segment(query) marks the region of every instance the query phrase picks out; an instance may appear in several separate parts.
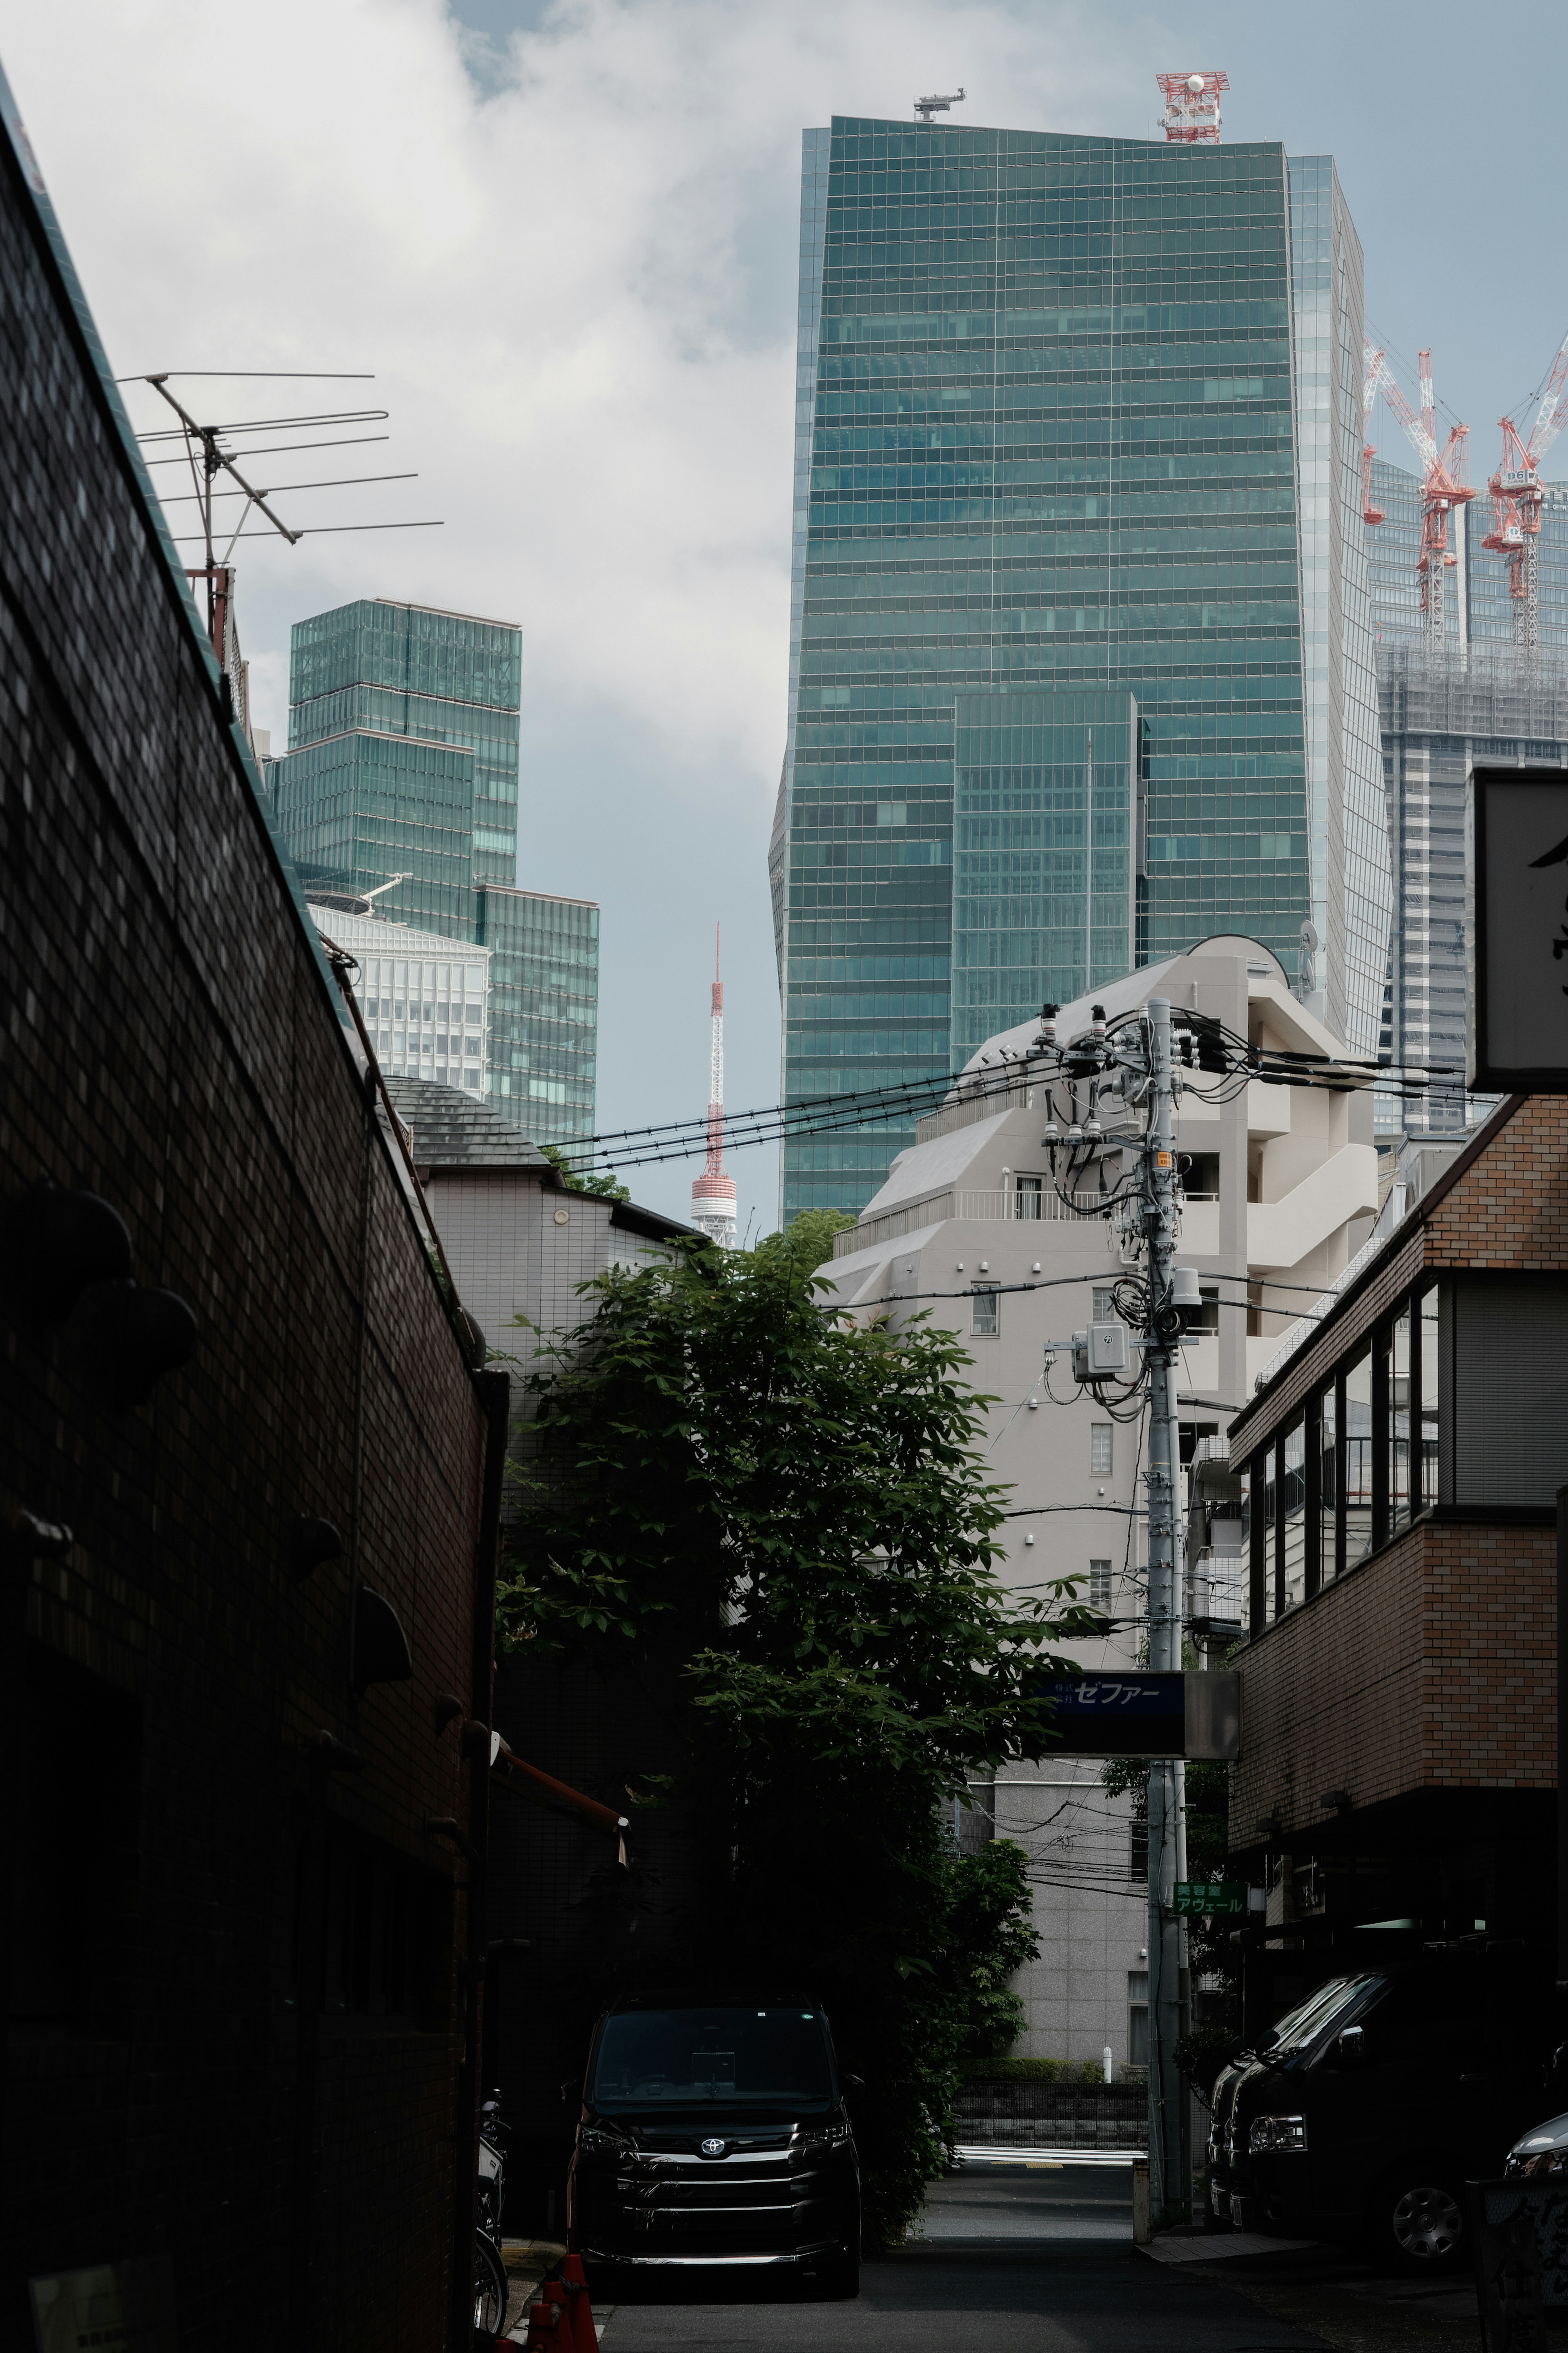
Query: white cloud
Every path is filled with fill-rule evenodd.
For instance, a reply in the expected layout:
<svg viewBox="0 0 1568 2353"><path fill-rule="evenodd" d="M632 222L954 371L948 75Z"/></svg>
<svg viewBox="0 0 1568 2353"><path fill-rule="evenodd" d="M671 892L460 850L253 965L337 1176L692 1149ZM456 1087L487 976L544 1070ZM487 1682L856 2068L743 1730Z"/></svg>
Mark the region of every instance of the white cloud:
<svg viewBox="0 0 1568 2353"><path fill-rule="evenodd" d="M968 87L973 120L1073 123L1075 93L1108 99L1083 63L1073 20L934 0L810 0L774 9L728 0L564 0L511 42L504 86L482 98L464 70L462 37L437 0L270 0L259 10L196 0L3 0L0 45L117 371L168 366L372 367L395 437L384 448L322 453L268 480L419 469L420 481L282 501L292 519L441 514L446 529L243 549L242 627L258 662L258 702L282 720L281 644L267 649L258 624L372 590L496 614L524 625L531 695L616 713L663 749L676 801L739 776L770 787L784 729L798 132L836 111L903 114L916 87ZM205 396L249 415L356 398L355 387L253 386Z"/></svg>

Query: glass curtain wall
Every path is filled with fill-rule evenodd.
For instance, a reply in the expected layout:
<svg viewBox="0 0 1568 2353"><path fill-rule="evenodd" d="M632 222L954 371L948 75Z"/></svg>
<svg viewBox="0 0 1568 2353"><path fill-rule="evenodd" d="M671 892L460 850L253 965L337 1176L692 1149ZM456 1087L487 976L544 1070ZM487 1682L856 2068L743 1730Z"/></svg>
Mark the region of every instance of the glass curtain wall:
<svg viewBox="0 0 1568 2353"><path fill-rule="evenodd" d="M954 1002L955 703L984 693L1134 696L1145 733L1148 807L1131 960L1149 962L1219 931L1256 934L1297 970L1301 923L1319 907L1331 1000L1348 993L1346 957L1372 953L1349 923L1340 753L1325 740L1317 803L1310 807L1292 346L1291 216L1285 155L1277 144L1194 147L842 118L807 136L803 194L791 711L771 863L784 1008L785 1100L940 1076L979 1008ZM1338 630L1347 549L1334 420L1340 343L1360 340L1359 258L1330 175L1320 204L1314 165L1311 236L1327 206L1330 319L1323 422L1331 440L1301 471L1324 529L1309 583L1316 629ZM880 1124L785 1146L781 1208L861 1208L913 1130ZM1381 1005L1386 941L1361 993Z"/></svg>
<svg viewBox="0 0 1568 2353"><path fill-rule="evenodd" d="M1136 929L1137 710L1128 695L1032 694L1004 697L961 696L957 701L952 870L952 1067L958 1069L992 1036L1037 1014L1043 1000L1066 1002L1131 968Z"/></svg>
<svg viewBox="0 0 1568 2353"><path fill-rule="evenodd" d="M490 1067L487 1084L495 1107L540 1143L564 1143L587 1137L595 1132L599 916L597 904L489 886L478 892L478 941L490 949Z"/></svg>

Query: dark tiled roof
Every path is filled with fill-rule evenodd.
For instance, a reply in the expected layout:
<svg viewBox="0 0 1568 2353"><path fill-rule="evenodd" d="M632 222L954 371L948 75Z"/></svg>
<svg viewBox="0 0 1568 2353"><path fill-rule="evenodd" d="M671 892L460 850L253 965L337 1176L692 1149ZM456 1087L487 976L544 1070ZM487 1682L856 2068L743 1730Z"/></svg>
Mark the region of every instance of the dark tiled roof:
<svg viewBox="0 0 1568 2353"><path fill-rule="evenodd" d="M412 1133L412 1156L418 1168L549 1169L550 1164L532 1143L489 1104L456 1089L419 1079L387 1075L385 1088L400 1120Z"/></svg>

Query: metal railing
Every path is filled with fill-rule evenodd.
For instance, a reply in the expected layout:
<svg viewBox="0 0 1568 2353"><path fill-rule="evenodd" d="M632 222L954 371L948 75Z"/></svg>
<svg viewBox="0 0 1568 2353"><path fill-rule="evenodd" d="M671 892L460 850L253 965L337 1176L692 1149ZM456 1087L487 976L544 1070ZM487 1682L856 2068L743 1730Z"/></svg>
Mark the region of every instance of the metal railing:
<svg viewBox="0 0 1568 2353"><path fill-rule="evenodd" d="M1100 1210L1105 1197L1099 1191L1081 1191L1064 1200L1045 1186L1038 1194L1008 1188L954 1188L868 1219L835 1236L834 1255L837 1259L950 1219L980 1222L1020 1222L1027 1225L1068 1220Z"/></svg>

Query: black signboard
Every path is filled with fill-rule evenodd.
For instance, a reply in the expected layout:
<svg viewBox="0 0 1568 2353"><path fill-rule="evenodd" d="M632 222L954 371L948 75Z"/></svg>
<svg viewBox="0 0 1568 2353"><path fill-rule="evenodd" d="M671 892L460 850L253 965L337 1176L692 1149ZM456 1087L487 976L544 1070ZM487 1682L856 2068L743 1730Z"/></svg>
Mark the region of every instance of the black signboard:
<svg viewBox="0 0 1568 2353"><path fill-rule="evenodd" d="M1470 787L1472 927L1468 1053L1468 1084L1476 1091L1568 1093L1568 776L1563 771L1476 767Z"/></svg>
<svg viewBox="0 0 1568 2353"><path fill-rule="evenodd" d="M1119 1756L1210 1758L1234 1757L1239 1754L1239 1678L1235 1672L1129 1670L1086 1670L1061 1676L1042 1676L1033 1688L1051 1697L1055 1737L1045 1754L1104 1757Z"/></svg>

